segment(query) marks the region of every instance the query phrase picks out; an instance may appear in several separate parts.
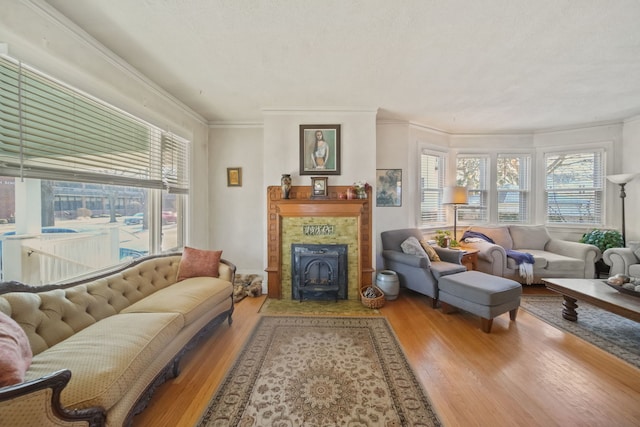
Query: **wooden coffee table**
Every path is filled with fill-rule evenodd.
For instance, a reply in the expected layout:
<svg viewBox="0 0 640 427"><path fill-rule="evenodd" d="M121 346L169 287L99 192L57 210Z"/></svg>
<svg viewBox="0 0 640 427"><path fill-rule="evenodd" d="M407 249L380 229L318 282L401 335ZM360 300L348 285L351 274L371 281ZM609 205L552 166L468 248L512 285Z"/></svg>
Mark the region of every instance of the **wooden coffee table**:
<svg viewBox="0 0 640 427"><path fill-rule="evenodd" d="M640 297L637 297L621 293L604 283L603 280L592 279L546 278L542 280L547 288L562 294L564 298L562 314L563 318L572 321L577 321L578 315L576 311L577 306L577 300L584 301L624 317L640 322Z"/></svg>

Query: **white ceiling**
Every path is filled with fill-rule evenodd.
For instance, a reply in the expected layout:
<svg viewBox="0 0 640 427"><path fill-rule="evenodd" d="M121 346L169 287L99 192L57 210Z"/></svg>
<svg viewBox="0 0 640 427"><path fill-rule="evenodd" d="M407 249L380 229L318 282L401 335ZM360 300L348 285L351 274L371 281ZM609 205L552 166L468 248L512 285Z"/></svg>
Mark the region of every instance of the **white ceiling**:
<svg viewBox="0 0 640 427"><path fill-rule="evenodd" d="M621 120L640 114L640 0L235 0L46 0L55 8L162 88L211 122L250 123L263 122L263 108L379 108L378 119L405 120L454 133L476 133L527 132Z"/></svg>

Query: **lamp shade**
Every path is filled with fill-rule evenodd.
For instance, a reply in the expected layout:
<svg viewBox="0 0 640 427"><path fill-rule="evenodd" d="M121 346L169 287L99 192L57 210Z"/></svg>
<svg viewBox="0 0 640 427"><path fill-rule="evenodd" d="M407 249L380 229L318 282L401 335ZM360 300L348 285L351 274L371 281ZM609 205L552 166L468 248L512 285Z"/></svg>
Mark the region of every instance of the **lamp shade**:
<svg viewBox="0 0 640 427"><path fill-rule="evenodd" d="M458 186L453 186L449 187L445 187L443 190L443 197L442 204L455 204L453 205L462 204L468 204L468 191L466 187Z"/></svg>
<svg viewBox="0 0 640 427"><path fill-rule="evenodd" d="M610 175L606 177L608 180L616 184L625 184L631 181L637 177L640 173L632 173L628 174L622 174Z"/></svg>

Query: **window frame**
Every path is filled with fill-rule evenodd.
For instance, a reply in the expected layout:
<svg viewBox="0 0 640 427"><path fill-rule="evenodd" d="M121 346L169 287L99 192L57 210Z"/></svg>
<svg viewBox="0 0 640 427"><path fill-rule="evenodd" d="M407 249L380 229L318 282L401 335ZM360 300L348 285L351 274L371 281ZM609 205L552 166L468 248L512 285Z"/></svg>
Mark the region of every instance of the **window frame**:
<svg viewBox="0 0 640 427"><path fill-rule="evenodd" d="M532 209L533 203L533 195L531 189L531 184L533 177L533 157L531 153L497 152L495 158L496 183L495 187L496 201L495 215L497 224L530 224L533 213ZM500 174L499 169L499 158L517 158L525 161L524 172L521 163L518 168L519 180L517 189L509 189L501 190L498 184L498 179ZM520 194L519 199L519 215L518 220L512 221L501 221L500 216L500 196L501 192L517 192Z"/></svg>
<svg viewBox="0 0 640 427"><path fill-rule="evenodd" d="M417 226L420 228L436 228L446 226L448 222L447 210L442 204L443 190L447 181L447 175L449 156L448 151L443 151L425 146L421 146L418 151L417 167L418 173L418 187L416 208L417 214ZM436 159L441 169L436 172L437 176L436 178L437 182L435 187L424 188L424 175L423 156L430 156ZM436 221L427 221L429 214L423 210L423 202L426 191L433 193L437 199L437 205L435 213L431 213L436 217Z"/></svg>
<svg viewBox="0 0 640 427"><path fill-rule="evenodd" d="M606 182L606 175L609 168L607 156L608 148L606 143L605 146L588 145L572 147L572 150L551 150L545 151L541 154L544 173L539 181L543 200L542 207L543 209L541 214L545 224L548 226L578 227L576 226L603 227L606 222L606 209L607 203ZM550 190L548 186L549 182L547 167L547 161L549 157L567 155L579 155L582 154L592 154L597 155L598 159L596 160L599 164L599 176L593 175L593 179L600 182L587 189L578 187L561 189L555 189L556 193L561 193L593 191L596 204L594 208L594 221L590 222L568 221L549 221L549 207L548 203Z"/></svg>
<svg viewBox="0 0 640 427"><path fill-rule="evenodd" d="M458 153L455 158L455 185L468 187L469 201L472 202L472 198L474 194L478 194L480 203L479 205L471 203L467 205L460 205L458 208L458 223L463 224L486 224L491 222L491 211L490 213L492 194L492 156L487 153L464 152L466 153ZM484 171L480 171L478 178L480 188L469 188L458 174L459 170L459 160L464 159L477 159L484 164ZM465 213L476 213L481 211L483 219L471 221L465 218ZM482 170L482 164L479 165Z"/></svg>

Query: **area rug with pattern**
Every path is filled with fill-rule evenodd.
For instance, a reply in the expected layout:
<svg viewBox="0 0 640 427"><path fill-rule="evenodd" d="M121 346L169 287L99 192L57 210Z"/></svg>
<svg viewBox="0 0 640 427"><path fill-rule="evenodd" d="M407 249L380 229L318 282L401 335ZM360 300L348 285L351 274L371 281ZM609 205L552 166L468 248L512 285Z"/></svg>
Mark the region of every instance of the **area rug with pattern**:
<svg viewBox="0 0 640 427"><path fill-rule="evenodd" d="M386 319L382 317L334 317L262 316L234 365L212 398L197 425L202 426L439 426L440 422L425 392L406 359L395 335Z"/></svg>
<svg viewBox="0 0 640 427"><path fill-rule="evenodd" d="M577 301L578 320L575 322L567 320L562 317L562 309L563 297L552 295L523 295L521 301L521 308L544 321L560 329L573 334L589 342L639 368L640 368L640 323L631 320L599 308L583 301Z"/></svg>

